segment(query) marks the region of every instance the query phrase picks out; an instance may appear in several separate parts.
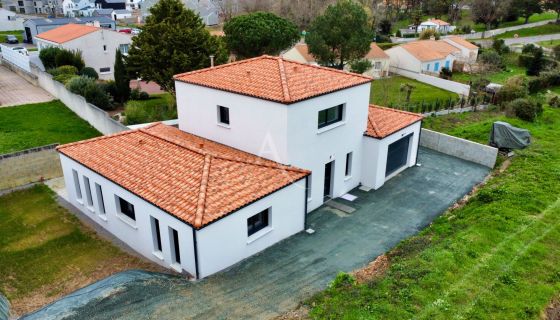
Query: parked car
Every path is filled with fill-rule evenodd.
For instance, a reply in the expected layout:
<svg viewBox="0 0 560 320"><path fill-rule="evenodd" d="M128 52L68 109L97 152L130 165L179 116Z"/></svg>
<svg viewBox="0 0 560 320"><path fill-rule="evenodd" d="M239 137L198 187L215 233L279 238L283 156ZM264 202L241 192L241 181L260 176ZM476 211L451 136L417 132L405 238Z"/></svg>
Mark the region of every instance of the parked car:
<svg viewBox="0 0 560 320"><path fill-rule="evenodd" d="M141 30L137 28L133 28L131 32L132 35L138 35L141 31Z"/></svg>
<svg viewBox="0 0 560 320"><path fill-rule="evenodd" d="M6 43L11 44L15 44L19 43L19 42L16 36L12 35L7 35L6 38Z"/></svg>
<svg viewBox="0 0 560 320"><path fill-rule="evenodd" d="M122 29L118 30L118 32L130 34L132 33L132 29Z"/></svg>
<svg viewBox="0 0 560 320"><path fill-rule="evenodd" d="M29 55L27 49L23 47L13 47L12 50L16 51L21 54L25 55Z"/></svg>

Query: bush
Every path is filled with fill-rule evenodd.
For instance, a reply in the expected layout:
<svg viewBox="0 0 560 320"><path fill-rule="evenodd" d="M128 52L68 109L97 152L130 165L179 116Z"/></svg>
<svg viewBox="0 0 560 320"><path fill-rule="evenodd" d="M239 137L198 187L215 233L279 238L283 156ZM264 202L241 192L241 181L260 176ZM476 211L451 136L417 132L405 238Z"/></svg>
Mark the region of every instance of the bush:
<svg viewBox="0 0 560 320"><path fill-rule="evenodd" d="M83 60L79 51L73 51L62 49L56 55L55 60L56 66L71 65L75 67L79 70L83 69L85 65Z"/></svg>
<svg viewBox="0 0 560 320"><path fill-rule="evenodd" d="M144 91L141 91L139 94L139 100L148 100L150 97L148 93Z"/></svg>
<svg viewBox="0 0 560 320"><path fill-rule="evenodd" d="M352 286L356 284L356 281L354 277L348 273L340 272L332 282L329 287L334 288L341 288L348 287Z"/></svg>
<svg viewBox="0 0 560 320"><path fill-rule="evenodd" d="M39 57L46 70L48 70L53 69L57 67L56 60L55 62L57 54L61 51L61 49L57 47L48 47L46 48L41 50L39 54Z"/></svg>
<svg viewBox="0 0 560 320"><path fill-rule="evenodd" d="M436 31L432 29L428 29L424 30L420 33L419 38L421 40L427 40L434 36L435 40L439 40L440 38L440 34Z"/></svg>
<svg viewBox="0 0 560 320"><path fill-rule="evenodd" d="M496 96L497 104L504 105L509 102L521 98L525 98L528 96L527 79L523 76L514 76L506 81L506 82L498 92L497 92Z"/></svg>
<svg viewBox="0 0 560 320"><path fill-rule="evenodd" d="M390 42L386 43L377 43L377 44L382 50L386 50L391 48L399 44L397 43L393 43Z"/></svg>
<svg viewBox="0 0 560 320"><path fill-rule="evenodd" d="M556 60L560 60L560 45L556 45L553 49L553 55Z"/></svg>
<svg viewBox="0 0 560 320"><path fill-rule="evenodd" d="M533 122L538 115L542 114L543 111L542 104L528 99L521 98L513 100L509 104L509 108L514 112L515 116L523 120Z"/></svg>
<svg viewBox="0 0 560 320"><path fill-rule="evenodd" d="M505 54L510 52L510 48L506 45L505 46L505 41L502 39L495 39L492 44L492 48L498 53L501 54Z"/></svg>
<svg viewBox="0 0 560 320"><path fill-rule="evenodd" d="M138 88L134 88L136 89L131 90L130 96L130 100L146 100L150 98L149 94L146 92L142 91Z"/></svg>
<svg viewBox="0 0 560 320"><path fill-rule="evenodd" d="M55 77L59 75L75 75L79 72L78 71L74 66L68 65L64 65L66 66L61 66L57 68L48 70L48 73L52 75Z"/></svg>
<svg viewBox="0 0 560 320"><path fill-rule="evenodd" d="M352 62L350 66L351 72L357 73L358 74L362 74L368 70L372 67L372 65L370 61L366 59L360 59L362 60L357 60Z"/></svg>
<svg viewBox="0 0 560 320"><path fill-rule="evenodd" d="M117 96L117 90L115 81L111 80L104 82L101 84L101 88L109 95L114 99L112 100L116 100Z"/></svg>
<svg viewBox="0 0 560 320"><path fill-rule="evenodd" d="M59 74L55 76L53 76L53 80L57 81L65 85L72 79L78 77L77 75L73 74Z"/></svg>
<svg viewBox="0 0 560 320"><path fill-rule="evenodd" d="M91 78L84 76L79 76L72 79L66 84L66 88L73 93L84 96L85 87L92 83L96 84L95 83L95 80Z"/></svg>
<svg viewBox="0 0 560 320"><path fill-rule="evenodd" d="M144 102L135 100L129 100L125 106L125 124L129 125L136 124L167 120L177 118L177 109L174 101L172 98L167 101L157 105L148 105Z"/></svg>
<svg viewBox="0 0 560 320"><path fill-rule="evenodd" d="M556 108L560 107L560 97L558 95L554 94L548 98L547 102L551 107L555 107Z"/></svg>
<svg viewBox="0 0 560 320"><path fill-rule="evenodd" d="M90 82L92 83L88 83L84 89L84 97L86 101L104 110L112 110L113 108L110 97L103 89L100 85L95 82Z"/></svg>
<svg viewBox="0 0 560 320"><path fill-rule="evenodd" d="M505 69L505 65L503 61L502 57L499 53L494 50L485 50L479 57L480 62L481 62L487 66L487 67L495 69Z"/></svg>
<svg viewBox="0 0 560 320"><path fill-rule="evenodd" d="M97 80L99 77L97 72L93 68L89 67L85 67L81 70L80 75L81 75L89 77Z"/></svg>
<svg viewBox="0 0 560 320"><path fill-rule="evenodd" d="M401 29L397 30L396 35L396 37L400 37L398 38L402 37L402 34L400 30Z"/></svg>
<svg viewBox="0 0 560 320"><path fill-rule="evenodd" d="M544 52L542 48L537 48L529 60L527 66L526 74L530 76L538 76L542 70L543 70L546 65L545 57L544 56Z"/></svg>
<svg viewBox="0 0 560 320"><path fill-rule="evenodd" d="M461 31L465 34L470 34L472 29L471 25L465 25L461 27Z"/></svg>
<svg viewBox="0 0 560 320"><path fill-rule="evenodd" d="M452 71L448 68L445 67L441 69L440 73L440 77L444 79L450 80L452 77Z"/></svg>
<svg viewBox="0 0 560 320"><path fill-rule="evenodd" d="M537 51L538 47L531 43L524 45L522 49L522 53L525 54L533 54Z"/></svg>

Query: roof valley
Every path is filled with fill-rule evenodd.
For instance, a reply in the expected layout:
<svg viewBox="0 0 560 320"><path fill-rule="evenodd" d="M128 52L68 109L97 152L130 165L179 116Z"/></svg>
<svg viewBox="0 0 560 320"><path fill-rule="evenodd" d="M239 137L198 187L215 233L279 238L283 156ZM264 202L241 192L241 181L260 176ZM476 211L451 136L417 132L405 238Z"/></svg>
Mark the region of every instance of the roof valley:
<svg viewBox="0 0 560 320"><path fill-rule="evenodd" d="M282 59L278 58L279 73L282 85L283 94L285 102L286 101L290 101L291 99L287 82L287 77L285 67Z"/></svg>

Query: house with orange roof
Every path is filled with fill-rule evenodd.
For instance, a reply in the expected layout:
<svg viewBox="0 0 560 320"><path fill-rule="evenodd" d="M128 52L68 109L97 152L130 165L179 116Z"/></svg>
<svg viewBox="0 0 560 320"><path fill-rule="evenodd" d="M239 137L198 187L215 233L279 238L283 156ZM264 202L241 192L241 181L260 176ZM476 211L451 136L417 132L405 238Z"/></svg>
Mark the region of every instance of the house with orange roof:
<svg viewBox="0 0 560 320"><path fill-rule="evenodd" d="M452 70L454 61L461 56L461 50L458 48L442 40L420 40L410 42L393 47L384 52L390 57L390 67L397 73L401 70L417 73L423 73L437 75L445 68Z"/></svg>
<svg viewBox="0 0 560 320"><path fill-rule="evenodd" d="M477 60L479 49L479 47L463 38L458 36L450 36L442 38L442 40L461 50L461 54L457 56L457 60L467 63L475 63Z"/></svg>
<svg viewBox="0 0 560 320"><path fill-rule="evenodd" d="M420 33L425 30L430 30L428 29L434 30L441 34L446 34L452 32L455 28L456 27L450 25L448 22L438 19L433 18L423 22L417 27L417 32Z"/></svg>
<svg viewBox="0 0 560 320"><path fill-rule="evenodd" d="M345 195L360 186L364 190L379 189L389 179L416 164L422 115L370 105L369 98L372 78L343 71L311 65L277 57L263 56L204 69L175 75L178 116L178 128L158 123L134 130L58 146L69 201L84 214L143 256L163 266L199 279L223 270L260 251L307 228L307 214L331 199Z"/></svg>
<svg viewBox="0 0 560 320"><path fill-rule="evenodd" d="M280 55L284 58L295 61L312 65L318 65L318 64L315 58L309 51L307 44L300 42L295 45Z"/></svg>
<svg viewBox="0 0 560 320"><path fill-rule="evenodd" d="M44 49L50 47L57 47L69 50L75 50L80 51L83 59L86 66L94 68L99 75L100 79L109 80L114 79L113 71L115 60L115 54L116 50L120 50L125 56L128 52L129 47L132 42L132 37L131 35L102 28L98 26L82 24L74 24L70 23L41 33L35 37L39 52Z"/></svg>

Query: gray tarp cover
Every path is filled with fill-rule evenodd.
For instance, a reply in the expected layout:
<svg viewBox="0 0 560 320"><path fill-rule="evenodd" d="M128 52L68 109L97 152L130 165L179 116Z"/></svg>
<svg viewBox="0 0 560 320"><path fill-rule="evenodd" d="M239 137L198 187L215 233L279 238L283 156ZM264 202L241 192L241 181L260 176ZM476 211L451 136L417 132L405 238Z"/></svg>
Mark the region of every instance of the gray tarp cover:
<svg viewBox="0 0 560 320"><path fill-rule="evenodd" d="M515 127L505 122L498 121L493 123L492 131L490 137L490 145L495 146L499 148L514 149L521 149L526 147L530 144L530 140L531 136L528 130Z"/></svg>

